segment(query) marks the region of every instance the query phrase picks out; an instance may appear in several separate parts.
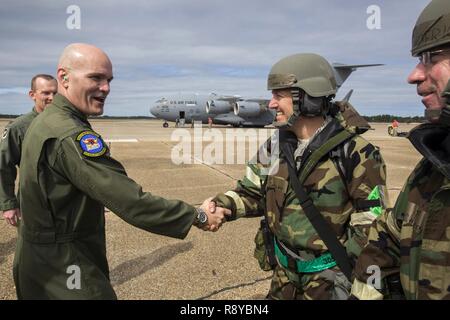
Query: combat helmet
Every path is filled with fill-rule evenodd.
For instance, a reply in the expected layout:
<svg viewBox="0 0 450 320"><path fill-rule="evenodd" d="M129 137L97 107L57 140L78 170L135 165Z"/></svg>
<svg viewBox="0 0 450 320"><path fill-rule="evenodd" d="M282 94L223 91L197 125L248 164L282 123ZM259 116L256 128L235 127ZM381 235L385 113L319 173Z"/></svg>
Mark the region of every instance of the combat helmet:
<svg viewBox="0 0 450 320"><path fill-rule="evenodd" d="M432 0L424 9L418 18L415 25L412 36L412 45L411 52L414 57L420 56L423 52L433 49L438 49L444 46L450 46L450 0ZM425 110L425 117L428 119L439 117L439 122L450 125L450 106L448 105L441 110ZM448 99L448 88L443 92L443 97Z"/></svg>
<svg viewBox="0 0 450 320"><path fill-rule="evenodd" d="M292 126L299 116L311 117L325 115L328 111L331 99L335 96L337 90L336 81L332 66L320 55L309 53L295 54L284 58L273 65L268 75L267 90L286 89L290 88L292 93L294 114L286 121L288 122L277 126Z"/></svg>

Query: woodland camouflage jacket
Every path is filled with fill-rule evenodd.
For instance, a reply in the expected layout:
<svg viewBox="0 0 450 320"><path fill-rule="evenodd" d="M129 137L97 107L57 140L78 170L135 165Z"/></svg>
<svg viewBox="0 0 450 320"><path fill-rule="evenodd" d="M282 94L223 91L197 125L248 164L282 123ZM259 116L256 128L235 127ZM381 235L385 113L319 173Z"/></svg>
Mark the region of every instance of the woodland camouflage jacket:
<svg viewBox="0 0 450 320"><path fill-rule="evenodd" d="M450 299L450 155L450 144L449 127L440 125L424 124L416 128L410 132L409 138L418 151L424 156L408 179L400 194L392 211L386 211L370 230L369 243L361 254L355 269L356 278L351 293L359 299L382 299L383 295L372 286L367 284L371 273L367 271L370 266L380 266L382 277L400 272L400 277L402 288L407 299Z"/></svg>
<svg viewBox="0 0 450 320"><path fill-rule="evenodd" d="M338 120L334 119L310 142L303 155L302 163L298 171L300 180L319 211L331 225L340 241L345 244L350 255L358 255L367 240L364 229L370 225L374 218L370 211L356 212L355 207L355 201L359 199L366 199L373 189L377 186L385 186L385 166L378 149L357 134L350 134L348 139L341 143L345 143L346 155L342 162L346 172L344 181L335 163L330 159L330 153L326 153L318 159L317 154L321 151L324 144L346 130L341 125ZM299 251L304 251L314 257L328 250L306 216L289 182L287 164L282 155L268 166L262 165L259 155L254 164L248 164L245 177L239 181L236 188L223 194L217 195L215 199L219 206L224 206L231 209L235 218L262 216L266 214L270 229L279 240ZM356 227L356 231L348 241L348 225ZM267 145L268 152L274 150ZM337 149L338 143L330 149Z"/></svg>

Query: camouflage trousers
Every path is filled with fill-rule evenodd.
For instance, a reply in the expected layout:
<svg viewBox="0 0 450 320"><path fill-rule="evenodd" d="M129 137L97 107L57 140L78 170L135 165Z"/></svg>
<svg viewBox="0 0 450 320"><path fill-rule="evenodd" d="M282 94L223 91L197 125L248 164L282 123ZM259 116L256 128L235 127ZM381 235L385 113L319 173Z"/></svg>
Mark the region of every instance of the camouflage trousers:
<svg viewBox="0 0 450 320"><path fill-rule="evenodd" d="M297 277L299 281L293 281L289 279L287 271L279 266L274 269L270 290L267 296L268 299L277 300L347 300L350 294L351 284L340 270L336 267L316 273L306 274L299 274L295 275L291 273L290 277Z"/></svg>

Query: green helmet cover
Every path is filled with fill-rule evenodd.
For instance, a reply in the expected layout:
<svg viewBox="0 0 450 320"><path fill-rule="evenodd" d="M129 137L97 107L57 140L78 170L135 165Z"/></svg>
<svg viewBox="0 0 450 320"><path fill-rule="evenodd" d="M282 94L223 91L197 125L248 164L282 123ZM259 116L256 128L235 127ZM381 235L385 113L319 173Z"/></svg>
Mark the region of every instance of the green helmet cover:
<svg viewBox="0 0 450 320"><path fill-rule="evenodd" d="M423 52L431 49L437 47L450 43L450 0L432 0L424 9L418 18L413 31L412 38L412 45L411 52L413 56L417 56Z"/></svg>
<svg viewBox="0 0 450 320"><path fill-rule="evenodd" d="M332 66L324 58L319 55L310 53L302 53L289 56L282 59L273 65L269 73L267 85L268 90L292 88L298 88L303 90L309 95L313 97L327 97L336 93L336 82Z"/></svg>
<svg viewBox="0 0 450 320"><path fill-rule="evenodd" d="M450 45L450 0L432 0L424 9L419 16L415 25L412 36L412 45L411 52L413 56L417 56L423 52L434 48L438 48L446 45ZM439 122L449 126L450 124L450 80L446 87L443 91L442 96L446 101L446 105L440 110L425 110L425 117L429 120L434 121L437 117Z"/></svg>

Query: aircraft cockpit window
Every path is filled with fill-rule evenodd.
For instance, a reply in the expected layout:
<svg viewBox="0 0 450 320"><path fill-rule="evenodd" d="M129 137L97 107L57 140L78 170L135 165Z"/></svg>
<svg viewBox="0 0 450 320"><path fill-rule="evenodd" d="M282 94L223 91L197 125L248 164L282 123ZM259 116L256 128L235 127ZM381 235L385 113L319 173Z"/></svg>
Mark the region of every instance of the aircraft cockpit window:
<svg viewBox="0 0 450 320"><path fill-rule="evenodd" d="M167 99L165 98L161 98L157 100L156 103L163 103L167 102Z"/></svg>

